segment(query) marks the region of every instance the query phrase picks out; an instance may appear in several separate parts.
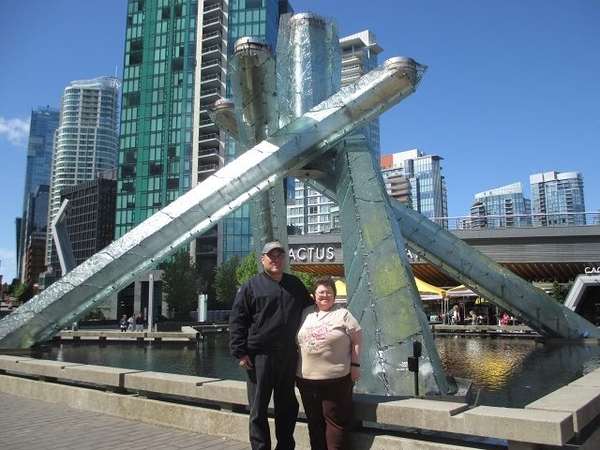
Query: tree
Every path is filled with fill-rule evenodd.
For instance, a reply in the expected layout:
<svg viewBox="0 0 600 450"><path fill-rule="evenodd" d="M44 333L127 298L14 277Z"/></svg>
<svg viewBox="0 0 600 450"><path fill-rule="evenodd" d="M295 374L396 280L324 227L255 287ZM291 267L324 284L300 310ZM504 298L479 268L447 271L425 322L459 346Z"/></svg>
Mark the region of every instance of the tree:
<svg viewBox="0 0 600 450"><path fill-rule="evenodd" d="M554 299L560 303L564 303L565 299L565 290L560 282L556 279L554 279L552 289L551 295Z"/></svg>
<svg viewBox="0 0 600 450"><path fill-rule="evenodd" d="M250 252L241 262L236 270L236 277L238 284L238 286L242 284L247 280L258 273L258 262L256 256L254 252Z"/></svg>
<svg viewBox="0 0 600 450"><path fill-rule="evenodd" d="M296 276L301 280L308 290L312 293L312 290L314 282L320 275L306 272L302 272L294 271L292 269L292 274Z"/></svg>
<svg viewBox="0 0 600 450"><path fill-rule="evenodd" d="M189 318L189 312L197 309L198 300L198 296L204 287L204 283L198 272L196 267L187 251L181 250L173 256L169 262L163 263L161 267L163 271L162 278L163 288L163 292L166 296L166 301L169 310L173 311L176 318Z"/></svg>
<svg viewBox="0 0 600 450"><path fill-rule="evenodd" d="M103 313L101 308L95 308L95 309L86 314L82 319L84 321L88 321L99 320L97 321L105 320L105 317Z"/></svg>
<svg viewBox="0 0 600 450"><path fill-rule="evenodd" d="M214 283L217 306L217 309L230 309L240 284L237 282L237 271L241 264L241 260L236 254L232 258L215 268L215 274Z"/></svg>
<svg viewBox="0 0 600 450"><path fill-rule="evenodd" d="M33 297L33 286L23 283L19 283L14 289L14 297L21 303L25 303Z"/></svg>

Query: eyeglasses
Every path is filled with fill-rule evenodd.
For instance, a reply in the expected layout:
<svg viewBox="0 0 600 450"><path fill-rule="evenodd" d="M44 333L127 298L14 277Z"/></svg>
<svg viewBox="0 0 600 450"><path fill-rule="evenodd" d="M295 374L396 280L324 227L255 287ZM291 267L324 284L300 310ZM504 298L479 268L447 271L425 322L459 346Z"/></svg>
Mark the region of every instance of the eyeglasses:
<svg viewBox="0 0 600 450"><path fill-rule="evenodd" d="M286 254L284 252L280 252L271 252L264 255L265 256L272 260L282 258L284 258Z"/></svg>
<svg viewBox="0 0 600 450"><path fill-rule="evenodd" d="M332 296L334 295L333 292L329 291L318 291L314 293L317 294L315 295L322 297L328 296Z"/></svg>

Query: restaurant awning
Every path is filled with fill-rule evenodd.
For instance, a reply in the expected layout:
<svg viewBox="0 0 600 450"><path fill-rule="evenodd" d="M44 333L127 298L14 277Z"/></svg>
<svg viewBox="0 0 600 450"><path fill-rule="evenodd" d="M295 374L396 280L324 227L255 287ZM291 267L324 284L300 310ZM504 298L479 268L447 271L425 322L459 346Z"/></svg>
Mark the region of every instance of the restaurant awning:
<svg viewBox="0 0 600 450"><path fill-rule="evenodd" d="M478 294L474 292L469 288L464 285L459 285L459 286L446 290L446 297L449 298L475 297L478 297Z"/></svg>
<svg viewBox="0 0 600 450"><path fill-rule="evenodd" d="M421 298L423 301L430 300L441 300L444 298L446 291L442 289L429 284L415 277L415 282ZM335 283L337 293L337 297L340 298L345 299L347 296L346 284L344 280L338 278Z"/></svg>
<svg viewBox="0 0 600 450"><path fill-rule="evenodd" d="M420 279L416 277L414 279L422 301L442 300L445 297L446 291L442 289L427 283Z"/></svg>

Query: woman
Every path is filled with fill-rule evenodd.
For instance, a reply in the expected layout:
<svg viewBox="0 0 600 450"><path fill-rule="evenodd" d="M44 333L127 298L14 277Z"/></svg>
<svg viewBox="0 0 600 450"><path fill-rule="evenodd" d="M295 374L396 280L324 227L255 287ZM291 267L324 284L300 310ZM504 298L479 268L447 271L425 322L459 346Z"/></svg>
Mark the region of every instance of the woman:
<svg viewBox="0 0 600 450"><path fill-rule="evenodd" d="M459 310L458 305L454 305L454 306L451 313L451 325L454 325L459 324L460 320L460 314Z"/></svg>
<svg viewBox="0 0 600 450"><path fill-rule="evenodd" d="M307 417L311 449L320 450L347 449L348 445L345 440L353 419L352 402L353 384L360 378L360 356L362 333L360 326L357 321L347 309L335 303L336 290L334 281L328 276L317 278L313 286L314 305L303 309L301 325L297 337L300 354L297 372L297 383Z"/></svg>
<svg viewBox="0 0 600 450"><path fill-rule="evenodd" d="M125 313L120 320L120 328L121 332L125 332L126 331L128 326L127 320L127 316Z"/></svg>

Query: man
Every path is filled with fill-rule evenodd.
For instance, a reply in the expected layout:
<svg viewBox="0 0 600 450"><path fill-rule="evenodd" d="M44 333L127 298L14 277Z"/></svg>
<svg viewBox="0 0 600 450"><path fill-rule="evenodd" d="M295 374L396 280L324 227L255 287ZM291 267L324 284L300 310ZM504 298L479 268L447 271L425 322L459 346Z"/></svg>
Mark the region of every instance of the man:
<svg viewBox="0 0 600 450"><path fill-rule="evenodd" d="M230 335L230 353L239 360L239 365L247 371L247 391L250 408L249 423L249 436L252 450L271 450L271 441L268 420L268 406L273 393L275 418L275 433L277 440L276 450L290 450L296 448L293 435L299 407L294 390L297 360L296 333L299 327L302 309L314 303L307 289L297 277L284 272L287 261L286 251L279 242L269 242L263 248L261 258L263 271L251 278L240 287L231 310L229 325Z"/></svg>

